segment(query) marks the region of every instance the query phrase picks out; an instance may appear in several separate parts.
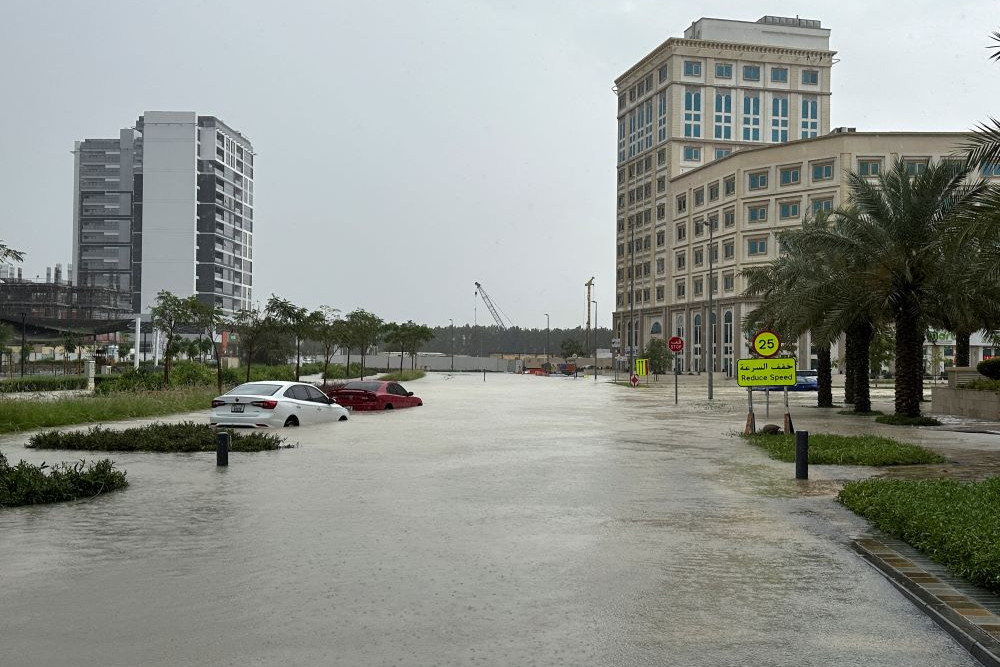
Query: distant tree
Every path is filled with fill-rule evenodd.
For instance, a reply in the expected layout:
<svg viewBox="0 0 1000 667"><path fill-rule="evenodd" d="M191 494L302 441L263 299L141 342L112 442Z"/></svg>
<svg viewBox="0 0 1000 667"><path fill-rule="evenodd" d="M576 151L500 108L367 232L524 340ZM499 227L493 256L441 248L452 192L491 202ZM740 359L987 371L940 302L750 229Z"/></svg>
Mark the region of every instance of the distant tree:
<svg viewBox="0 0 1000 667"><path fill-rule="evenodd" d="M582 345L578 340L571 338L564 338L560 345L560 355L568 362L570 358L575 358L587 354Z"/></svg>
<svg viewBox="0 0 1000 667"><path fill-rule="evenodd" d="M404 343L405 351L410 355L411 361L411 370L415 368L415 358L418 351L425 344L433 340L434 334L430 327L413 323L412 320L406 323L406 335L404 339Z"/></svg>
<svg viewBox="0 0 1000 667"><path fill-rule="evenodd" d="M347 319L351 332L352 341L360 348L362 358L361 363L361 377L364 377L365 359L368 349L377 345L384 326L383 319L363 309L357 309L348 314Z"/></svg>
<svg viewBox="0 0 1000 667"><path fill-rule="evenodd" d="M164 384L169 387L172 358L177 352L178 347L176 339L181 326L190 322L191 316L188 299L179 297L166 290L162 290L157 294L156 305L151 308L151 321L155 327L164 333L166 340L164 359Z"/></svg>
<svg viewBox="0 0 1000 667"><path fill-rule="evenodd" d="M118 357L120 362L124 362L128 357L132 349L132 345L129 334L125 331L120 337L118 344Z"/></svg>
<svg viewBox="0 0 1000 667"><path fill-rule="evenodd" d="M394 323L386 323L383 328L382 337L383 340L389 348L390 352L394 347L399 350L399 362L400 372L402 372L403 358L403 352L405 344L405 325Z"/></svg>
<svg viewBox="0 0 1000 667"><path fill-rule="evenodd" d="M265 305L265 315L276 327L292 334L295 339L296 362L295 369L295 376L297 382L300 378L301 350L301 343L309 334L316 322L306 308L297 306L287 300L272 294Z"/></svg>
<svg viewBox="0 0 1000 667"><path fill-rule="evenodd" d="M216 362L217 380L217 387L219 394L223 393L223 372L221 360L221 331L229 325L228 321L221 309L213 303L208 303L198 300L197 296L193 296L188 299L188 307L190 314L191 323L198 328L201 334L206 337L198 342L201 349L210 348L214 354ZM219 342L215 340L218 334Z"/></svg>
<svg viewBox="0 0 1000 667"><path fill-rule="evenodd" d="M265 332L266 322L262 312L258 308L251 306L236 312L230 323L231 328L236 334L240 353L245 358L246 366L246 381L250 382L251 367L254 354Z"/></svg>
<svg viewBox="0 0 1000 667"><path fill-rule="evenodd" d="M651 372L655 375L662 375L668 373L670 360L671 361L674 355L668 350L667 343L662 339L654 338L649 340L644 351L644 355L648 360Z"/></svg>
<svg viewBox="0 0 1000 667"><path fill-rule="evenodd" d="M329 306L321 306L319 310L312 313L311 320L315 323L310 338L320 344L323 354L323 381L325 386L329 369L330 361L338 346L343 344L343 326L340 326L340 310Z"/></svg>

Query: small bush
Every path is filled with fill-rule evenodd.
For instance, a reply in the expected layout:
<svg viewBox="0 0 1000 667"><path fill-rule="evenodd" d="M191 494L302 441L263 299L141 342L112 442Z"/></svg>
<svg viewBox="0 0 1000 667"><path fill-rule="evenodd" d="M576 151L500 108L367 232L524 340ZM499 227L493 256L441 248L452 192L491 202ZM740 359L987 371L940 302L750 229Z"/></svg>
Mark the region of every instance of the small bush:
<svg viewBox="0 0 1000 667"><path fill-rule="evenodd" d="M146 366L141 366L138 370L131 369L118 375L102 376L95 377L95 391L99 394L107 394L119 392L154 391L164 389L163 373Z"/></svg>
<svg viewBox="0 0 1000 667"><path fill-rule="evenodd" d="M993 357L979 362L976 367L977 371L981 374L992 380L1000 380L1000 357Z"/></svg>
<svg viewBox="0 0 1000 667"><path fill-rule="evenodd" d="M127 487L126 472L116 469L113 462L106 459L87 466L84 461L58 464L50 467L44 463L38 467L23 461L12 467L0 453L0 508L5 507L66 501L92 497L101 493L113 491Z"/></svg>
<svg viewBox="0 0 1000 667"><path fill-rule="evenodd" d="M93 450L108 451L195 452L215 451L217 431L205 424L184 422L172 424L157 423L142 427L113 430L101 427L93 427L86 431L51 431L32 435L27 444L27 448L44 449ZM251 452L280 449L284 439L274 434L254 432L243 433L227 429L232 435L230 452Z"/></svg>
<svg viewBox="0 0 1000 667"><path fill-rule="evenodd" d="M962 385L962 388L979 391L983 391L1000 392L1000 380L980 379L976 379Z"/></svg>
<svg viewBox="0 0 1000 667"><path fill-rule="evenodd" d="M847 483L838 496L839 501L854 512L866 518L879 529L905 541L947 567L956 574L1000 594L1000 514L995 510L1000 504L1000 478L992 478L978 483L962 483L951 480L931 480L921 481L873 479Z"/></svg>
<svg viewBox="0 0 1000 667"><path fill-rule="evenodd" d="M866 412L860 412L853 410L841 410L836 414L851 416L872 416L883 415L884 413L878 410L874 410Z"/></svg>
<svg viewBox="0 0 1000 667"><path fill-rule="evenodd" d="M882 415L875 418L875 421L882 424L908 426L938 426L942 423L934 418L922 416L912 417L896 414L890 415Z"/></svg>
<svg viewBox="0 0 1000 667"><path fill-rule="evenodd" d="M400 382L417 380L425 377L426 372L422 370L405 370L401 372L395 372L387 374L383 374L380 378L382 380Z"/></svg>
<svg viewBox="0 0 1000 667"><path fill-rule="evenodd" d="M27 376L23 378L13 378L0 380L0 393L33 392L87 389L87 377L75 376Z"/></svg>
<svg viewBox="0 0 1000 667"><path fill-rule="evenodd" d="M911 444L903 443L888 438L868 435L856 436L816 433L809 436L809 463L814 464L862 465L875 466L939 463L944 461L940 456L923 448ZM751 435L742 435L751 443L764 449L771 458L787 462L795 462L795 435L770 435L759 433Z"/></svg>

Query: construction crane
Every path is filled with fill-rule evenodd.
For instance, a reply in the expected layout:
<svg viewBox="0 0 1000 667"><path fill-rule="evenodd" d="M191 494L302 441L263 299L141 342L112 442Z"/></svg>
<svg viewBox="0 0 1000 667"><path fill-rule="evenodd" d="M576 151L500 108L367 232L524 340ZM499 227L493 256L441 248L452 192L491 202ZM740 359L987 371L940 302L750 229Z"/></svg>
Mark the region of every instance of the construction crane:
<svg viewBox="0 0 1000 667"><path fill-rule="evenodd" d="M505 331L508 326L513 326L511 319L495 304L481 284L480 282L475 282L476 289L482 298L500 329ZM509 324L504 324L504 317Z"/></svg>
<svg viewBox="0 0 1000 667"><path fill-rule="evenodd" d="M586 291L586 310L587 314L586 321L586 350L590 350L591 313L591 293L594 282L594 277L591 277L591 279L585 283Z"/></svg>

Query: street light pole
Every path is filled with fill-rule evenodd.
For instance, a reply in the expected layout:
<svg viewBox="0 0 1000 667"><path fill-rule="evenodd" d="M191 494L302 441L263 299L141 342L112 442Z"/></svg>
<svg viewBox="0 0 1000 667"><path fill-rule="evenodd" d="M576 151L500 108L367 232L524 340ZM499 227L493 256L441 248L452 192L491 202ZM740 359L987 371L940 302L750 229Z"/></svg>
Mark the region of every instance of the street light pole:
<svg viewBox="0 0 1000 667"><path fill-rule="evenodd" d="M594 368L595 384L597 381L598 368L597 351L597 333L598 329L597 320L597 301L593 299L594 313Z"/></svg>
<svg viewBox="0 0 1000 667"><path fill-rule="evenodd" d="M26 342L25 334L26 322L26 312L21 312L22 326L21 349L20 351L21 359L21 370L20 375L23 380L25 372Z"/></svg>
<svg viewBox="0 0 1000 667"><path fill-rule="evenodd" d="M450 343L451 365L451 371L454 372L454 322L452 318L448 318L451 324L451 339Z"/></svg>
<svg viewBox="0 0 1000 667"><path fill-rule="evenodd" d="M635 249L635 240L634 233L635 223L633 219L630 228L630 241L629 245L630 267L629 314L628 335L628 365L627 372L631 375L634 369L635 339L634 303L635 299L635 263L634 259Z"/></svg>
<svg viewBox="0 0 1000 667"><path fill-rule="evenodd" d="M714 289L714 269L713 258L714 224L711 218L708 222L710 239L708 250L709 258L708 316L708 399L713 400L713 383L715 331L713 295Z"/></svg>
<svg viewBox="0 0 1000 667"><path fill-rule="evenodd" d="M547 313L545 313L546 319L547 320L546 335L545 353L546 359L546 366L545 370L547 373L550 372L549 354L549 344L550 322L550 315Z"/></svg>

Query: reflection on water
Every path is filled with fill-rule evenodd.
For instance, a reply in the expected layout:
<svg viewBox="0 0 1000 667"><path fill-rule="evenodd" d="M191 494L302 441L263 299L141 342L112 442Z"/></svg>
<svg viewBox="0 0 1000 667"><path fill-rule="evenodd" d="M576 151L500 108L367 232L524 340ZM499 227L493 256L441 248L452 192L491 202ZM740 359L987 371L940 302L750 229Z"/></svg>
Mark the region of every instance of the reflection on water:
<svg viewBox="0 0 1000 667"><path fill-rule="evenodd" d="M846 540L865 525L831 501L839 479L854 473L837 470L807 487L790 480L791 468L724 434L741 426L746 412L737 392L714 404L684 396L675 408L672 388L633 391L585 380L474 375L430 376L412 387L427 403L423 408L354 416L349 422L287 431L303 446L287 451L231 455L229 469L215 469L213 454L115 454L133 486L123 492L73 504L13 509L0 514L0 665L30 665L636 665L803 664L972 665L976 663L847 549ZM0 439L0 448L12 459L58 460L58 453L22 450L20 436Z"/></svg>

